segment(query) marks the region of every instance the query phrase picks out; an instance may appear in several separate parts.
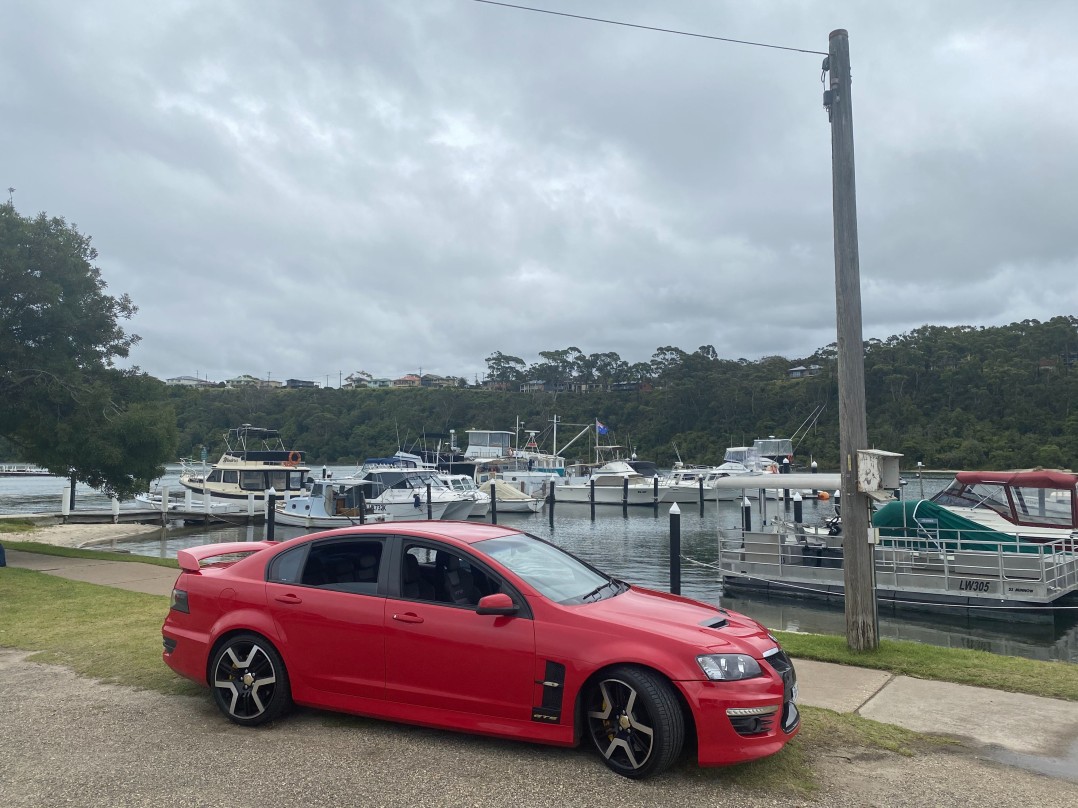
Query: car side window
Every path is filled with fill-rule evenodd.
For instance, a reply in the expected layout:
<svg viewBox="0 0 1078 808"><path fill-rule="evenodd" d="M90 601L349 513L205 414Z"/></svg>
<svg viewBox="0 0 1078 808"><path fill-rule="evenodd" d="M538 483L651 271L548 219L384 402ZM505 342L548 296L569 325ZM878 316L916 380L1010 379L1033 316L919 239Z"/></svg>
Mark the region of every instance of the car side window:
<svg viewBox="0 0 1078 808"><path fill-rule="evenodd" d="M501 582L462 554L418 544L406 544L402 558L400 590L402 598L471 607L476 606L480 598L501 590Z"/></svg>
<svg viewBox="0 0 1078 808"><path fill-rule="evenodd" d="M279 554L270 563L267 573L267 579L274 582L285 583L299 583L303 566L303 562L307 551L307 546L303 545Z"/></svg>
<svg viewBox="0 0 1078 808"><path fill-rule="evenodd" d="M382 564L384 544L382 539L365 537L330 540L311 545L303 570L301 582L305 585L361 594L376 594Z"/></svg>

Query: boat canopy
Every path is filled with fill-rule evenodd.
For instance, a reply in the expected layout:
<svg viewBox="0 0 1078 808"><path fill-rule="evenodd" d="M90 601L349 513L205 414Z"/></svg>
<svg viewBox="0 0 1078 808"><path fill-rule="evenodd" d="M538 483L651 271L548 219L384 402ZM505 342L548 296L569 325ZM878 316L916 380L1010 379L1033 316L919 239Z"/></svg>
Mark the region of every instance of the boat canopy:
<svg viewBox="0 0 1078 808"><path fill-rule="evenodd" d="M953 512L929 500L895 501L886 503L872 514L872 526L879 529L881 538L911 539L917 541L937 542L945 546L953 547L960 541L963 550L995 550L1000 542L1013 546L1018 539L1015 535L994 530ZM991 542L997 545L979 545L972 542Z"/></svg>
<svg viewBox="0 0 1078 808"><path fill-rule="evenodd" d="M1053 470L1034 470L1030 471L993 472L989 471L963 471L956 474L955 481L964 485L983 483L1022 487L1045 488L1065 490L1073 490L1078 484L1078 474Z"/></svg>

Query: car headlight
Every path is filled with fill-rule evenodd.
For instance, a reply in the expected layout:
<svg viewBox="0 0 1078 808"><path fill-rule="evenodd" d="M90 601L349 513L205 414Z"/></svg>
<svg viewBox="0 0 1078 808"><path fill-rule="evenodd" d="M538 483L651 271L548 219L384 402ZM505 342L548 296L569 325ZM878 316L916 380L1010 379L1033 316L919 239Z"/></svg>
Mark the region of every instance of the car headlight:
<svg viewBox="0 0 1078 808"><path fill-rule="evenodd" d="M743 654L715 654L698 656L697 661L707 678L711 680L738 680L751 678L762 675L762 670L759 664L753 657Z"/></svg>

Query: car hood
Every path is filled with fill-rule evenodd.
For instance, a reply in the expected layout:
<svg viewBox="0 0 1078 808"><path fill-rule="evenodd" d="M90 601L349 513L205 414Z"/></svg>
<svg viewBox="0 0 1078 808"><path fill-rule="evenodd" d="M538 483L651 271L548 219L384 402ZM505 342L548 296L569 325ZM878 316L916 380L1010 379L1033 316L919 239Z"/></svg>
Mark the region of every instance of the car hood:
<svg viewBox="0 0 1078 808"><path fill-rule="evenodd" d="M718 653L727 652L749 653L757 658L776 647L777 643L763 626L753 619L739 613L689 599L645 588L633 587L619 595L574 607L589 618L621 626L630 625L637 629L652 631L663 637L693 644L702 649Z"/></svg>

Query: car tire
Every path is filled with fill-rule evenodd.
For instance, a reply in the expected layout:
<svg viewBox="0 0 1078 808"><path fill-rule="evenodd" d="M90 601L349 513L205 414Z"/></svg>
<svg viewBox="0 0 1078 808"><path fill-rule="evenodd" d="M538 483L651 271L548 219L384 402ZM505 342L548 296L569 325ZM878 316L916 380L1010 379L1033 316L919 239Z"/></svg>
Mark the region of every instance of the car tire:
<svg viewBox="0 0 1078 808"><path fill-rule="evenodd" d="M603 673L588 689L584 708L589 736L608 767L617 773L628 778L640 779L660 774L675 762L682 750L685 738L685 724L679 701L673 687L665 677L645 668L623 665Z"/></svg>
<svg viewBox="0 0 1078 808"><path fill-rule="evenodd" d="M282 660L275 648L264 637L251 633L243 633L231 637L219 647L214 655L210 670L209 682L217 707L232 721L243 726L257 726L276 719L289 709L292 704L288 675Z"/></svg>

